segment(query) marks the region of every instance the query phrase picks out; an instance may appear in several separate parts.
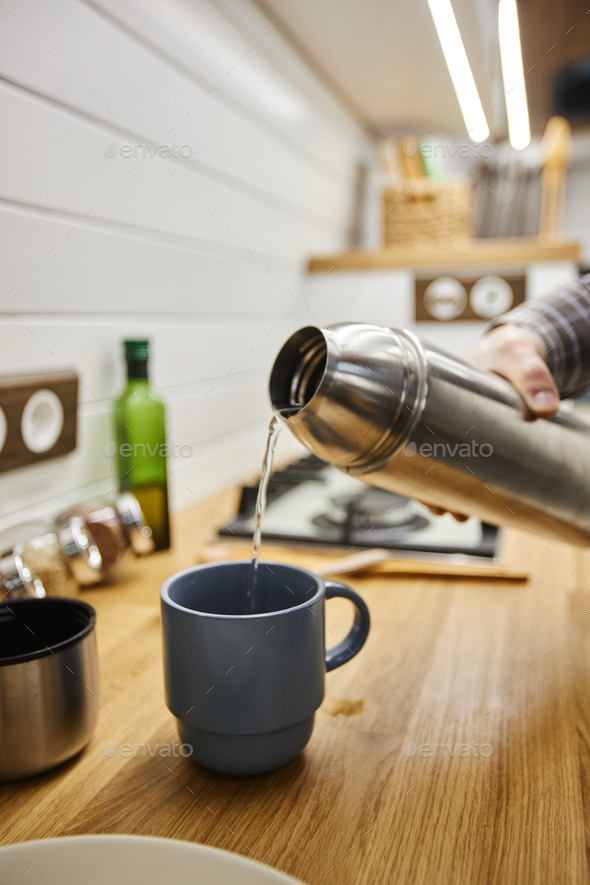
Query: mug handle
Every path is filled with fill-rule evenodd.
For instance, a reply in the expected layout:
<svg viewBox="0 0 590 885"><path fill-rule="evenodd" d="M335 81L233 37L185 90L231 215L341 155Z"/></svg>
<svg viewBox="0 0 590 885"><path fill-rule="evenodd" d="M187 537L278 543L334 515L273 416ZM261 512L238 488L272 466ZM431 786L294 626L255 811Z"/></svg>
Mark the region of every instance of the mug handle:
<svg viewBox="0 0 590 885"><path fill-rule="evenodd" d="M365 602L356 592L346 585L332 581L325 581L326 593L326 599L341 597L351 600L355 607L355 618L354 623L347 637L339 643L326 651L325 655L326 671L331 671L349 661L363 646L367 638L370 627L370 617L368 608Z"/></svg>

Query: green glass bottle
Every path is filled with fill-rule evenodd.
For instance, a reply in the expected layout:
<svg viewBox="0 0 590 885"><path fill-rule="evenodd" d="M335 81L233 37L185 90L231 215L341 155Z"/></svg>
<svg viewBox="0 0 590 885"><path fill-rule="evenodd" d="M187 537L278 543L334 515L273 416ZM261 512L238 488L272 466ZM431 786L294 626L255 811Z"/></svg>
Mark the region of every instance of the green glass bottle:
<svg viewBox="0 0 590 885"><path fill-rule="evenodd" d="M120 490L132 492L139 502L147 524L152 530L156 549L167 549L170 545L170 538L167 481L165 413L164 404L149 384L148 375L149 341L145 340L126 340L124 344L128 378L126 390L115 402L115 428L117 444L117 461Z"/></svg>

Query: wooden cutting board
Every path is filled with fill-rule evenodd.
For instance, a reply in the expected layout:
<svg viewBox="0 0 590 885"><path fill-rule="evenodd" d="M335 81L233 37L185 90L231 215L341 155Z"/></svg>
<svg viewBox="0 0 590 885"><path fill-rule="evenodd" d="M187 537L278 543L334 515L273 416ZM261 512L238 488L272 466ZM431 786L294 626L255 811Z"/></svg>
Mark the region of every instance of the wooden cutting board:
<svg viewBox="0 0 590 885"><path fill-rule="evenodd" d="M491 580L514 581L520 582L528 580L529 572L521 568L501 565L493 562L487 564L446 561L414 560L396 557L391 551L376 549L363 550L335 557L333 550L324 552L298 550L273 543L263 545L262 558L273 559L303 566L317 572L322 577L335 577L354 574L359 577L380 575L394 577L428 576L459 579L481 578ZM205 547L200 554L198 562L213 562L250 557L250 545L242 540L214 543Z"/></svg>

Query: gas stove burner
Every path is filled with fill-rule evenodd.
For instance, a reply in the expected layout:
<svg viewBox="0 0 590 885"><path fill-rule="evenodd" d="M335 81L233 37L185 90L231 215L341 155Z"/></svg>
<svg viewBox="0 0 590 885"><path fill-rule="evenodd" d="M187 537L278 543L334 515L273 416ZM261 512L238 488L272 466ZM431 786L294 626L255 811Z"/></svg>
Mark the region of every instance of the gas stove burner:
<svg viewBox="0 0 590 885"><path fill-rule="evenodd" d="M313 524L329 533L332 540L345 536L350 543L358 542L362 536L371 533L371 543L376 545L392 537L417 531L424 528L429 524L427 519L416 513L415 503L405 496L372 487L360 493L333 497L331 501L332 507L329 512L313 518Z"/></svg>
<svg viewBox="0 0 590 885"><path fill-rule="evenodd" d="M367 486L312 456L308 456L272 474L269 485L266 511L263 522L263 540L345 549L378 547L409 552L443 554L459 554L493 557L497 551L498 531L495 527L472 520L461 525L450 518L431 518L424 506L401 495ZM251 539L254 528L254 514L258 485L243 487L238 513L233 521L219 530L222 537Z"/></svg>
<svg viewBox="0 0 590 885"><path fill-rule="evenodd" d="M414 518L416 509L413 501L407 497L375 487L371 487L359 493L339 496L331 498L332 509L324 516L330 524L343 525L349 522L356 527L362 528L367 527L390 528L409 524Z"/></svg>

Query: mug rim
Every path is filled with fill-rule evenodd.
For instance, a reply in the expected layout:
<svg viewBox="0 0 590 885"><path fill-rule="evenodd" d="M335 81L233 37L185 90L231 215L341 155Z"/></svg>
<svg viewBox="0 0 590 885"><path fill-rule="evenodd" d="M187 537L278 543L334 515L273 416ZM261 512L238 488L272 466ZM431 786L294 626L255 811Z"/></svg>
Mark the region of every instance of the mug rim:
<svg viewBox="0 0 590 885"><path fill-rule="evenodd" d="M163 584L160 591L161 601L166 604L182 612L201 617L226 620L235 620L269 618L307 608L324 597L325 593L325 582L320 576L303 567L273 560L260 560L258 565L273 565L283 567L300 572L310 577L317 585L316 593L310 600L288 608L259 613L228 615L202 611L185 607L171 599L169 592L173 582L189 574L199 571L222 566L251 564L251 559L242 559L238 560L225 560L218 562L202 563L182 570L169 577Z"/></svg>

